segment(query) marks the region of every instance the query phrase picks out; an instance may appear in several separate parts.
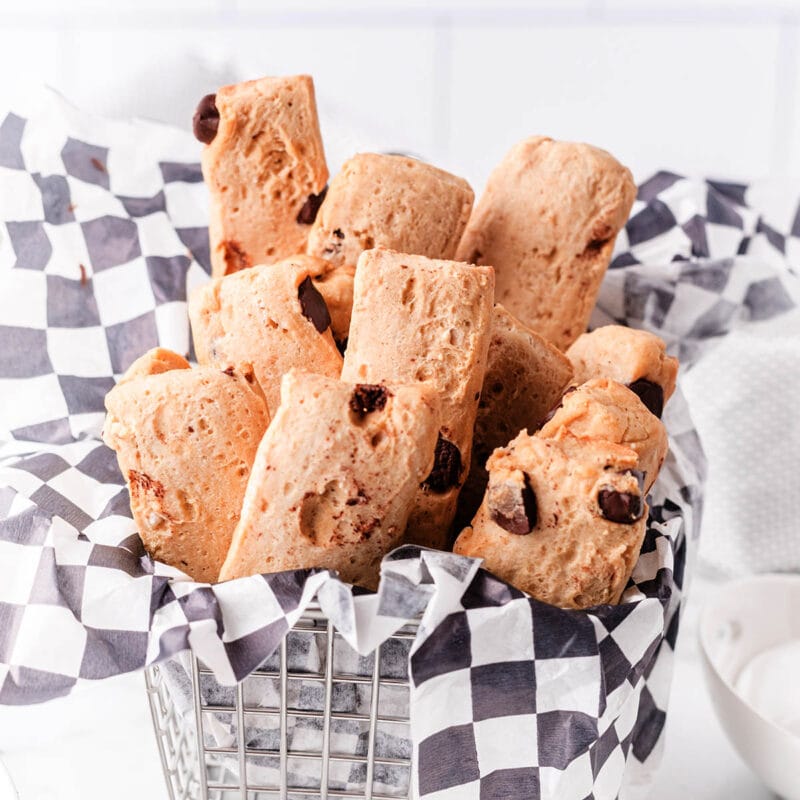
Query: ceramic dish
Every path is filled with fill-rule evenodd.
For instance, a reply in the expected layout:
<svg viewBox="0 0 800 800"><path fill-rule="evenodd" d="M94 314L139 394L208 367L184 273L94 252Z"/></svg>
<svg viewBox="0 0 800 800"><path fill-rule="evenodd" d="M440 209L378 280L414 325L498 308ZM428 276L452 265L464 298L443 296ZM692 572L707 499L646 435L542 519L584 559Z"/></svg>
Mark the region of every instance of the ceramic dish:
<svg viewBox="0 0 800 800"><path fill-rule="evenodd" d="M762 575L734 581L721 588L703 610L700 623L700 642L707 682L715 710L727 735L739 754L768 787L786 800L800 800L800 736L796 731L800 721L777 723L773 715L764 712L762 702L758 709L743 693L743 678L747 679L749 696L769 694L786 698L786 708L791 708L792 698L800 698L800 669L792 675L778 662L776 670L761 673L769 685L753 686L752 674L743 674L755 657L773 648L776 653L800 643L800 575Z"/></svg>

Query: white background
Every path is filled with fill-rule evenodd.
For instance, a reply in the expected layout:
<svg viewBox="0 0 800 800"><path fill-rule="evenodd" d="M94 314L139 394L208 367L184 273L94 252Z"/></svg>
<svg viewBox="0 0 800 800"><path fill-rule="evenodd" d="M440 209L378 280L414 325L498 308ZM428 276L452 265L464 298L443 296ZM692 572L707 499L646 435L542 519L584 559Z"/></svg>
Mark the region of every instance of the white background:
<svg viewBox="0 0 800 800"><path fill-rule="evenodd" d="M222 83L244 77L305 71L314 74L325 129L347 120L355 129L372 133L376 147L412 149L468 179L480 190L490 168L516 139L535 133L588 141L611 150L641 178L656 168L741 179L800 173L800 4L795 0L483 0L335 0L281 0L68 0L0 0L0 104L29 85L44 81L56 87L81 107L119 116L144 115L188 126L197 99Z"/></svg>
<svg viewBox="0 0 800 800"><path fill-rule="evenodd" d="M504 0L405 0L392 2L302 0L277 3L213 0L0 0L0 110L43 82L54 86L81 108L120 117L141 115L187 127L198 97L224 83L265 74L309 72L314 76L331 169L358 148L411 150L469 179L479 191L492 165L518 138L536 133L591 142L609 149L641 179L657 169L751 181L768 175L785 179L800 172L800 3L788 1L704 0L670 3L665 0ZM118 678L42 707L0 710L0 752L25 800L166 798L148 718L142 676ZM652 800L766 800L769 796L728 745L715 719L702 679L695 637L698 610L715 583L703 577L694 586L680 641L664 765Z"/></svg>

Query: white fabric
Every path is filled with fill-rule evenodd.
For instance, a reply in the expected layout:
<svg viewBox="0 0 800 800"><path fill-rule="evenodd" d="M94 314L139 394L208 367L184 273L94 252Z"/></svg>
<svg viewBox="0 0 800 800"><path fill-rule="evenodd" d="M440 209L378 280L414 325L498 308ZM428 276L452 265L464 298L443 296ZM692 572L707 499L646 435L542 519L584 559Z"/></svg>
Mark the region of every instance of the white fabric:
<svg viewBox="0 0 800 800"><path fill-rule="evenodd" d="M711 565L731 575L753 572L800 570L800 524L797 513L800 496L800 310L767 321L747 324L732 332L711 349L682 377L682 385L708 460L700 557Z"/></svg>

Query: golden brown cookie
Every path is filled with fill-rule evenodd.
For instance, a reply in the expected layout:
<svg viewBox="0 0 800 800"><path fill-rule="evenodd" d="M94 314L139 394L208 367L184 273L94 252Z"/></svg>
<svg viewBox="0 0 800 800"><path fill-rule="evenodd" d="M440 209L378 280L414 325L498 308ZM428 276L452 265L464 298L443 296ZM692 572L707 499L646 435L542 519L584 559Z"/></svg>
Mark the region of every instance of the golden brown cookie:
<svg viewBox="0 0 800 800"><path fill-rule="evenodd" d="M342 580L375 589L383 556L402 542L412 498L422 480L431 470L439 421L435 392L424 386L356 385L293 370L283 378L281 404L260 446L244 502L241 519L220 577L224 580L255 574L293 569L319 567L337 570Z"/></svg>
<svg viewBox="0 0 800 800"><path fill-rule="evenodd" d="M557 142L545 137L531 137L515 145L492 173L471 218L455 257L464 262L492 265L496 271L496 299L512 314L563 351L585 330L610 259L616 236L626 221L637 192L630 172L605 151L585 144Z"/></svg>
<svg viewBox="0 0 800 800"><path fill-rule="evenodd" d="M274 413L280 398L280 382L283 375L294 366L332 377L339 377L342 361L330 331L331 318L327 307L312 278L319 268L318 260L301 255L270 265L266 265L210 281L193 292L189 301L189 313L197 358L200 364L222 365L246 361L252 363L256 377L264 392L270 412Z"/></svg>
<svg viewBox="0 0 800 800"><path fill-rule="evenodd" d="M181 358L175 354L176 368L147 374L146 363L164 365L170 362L161 352L144 356L131 367L139 374L121 381L106 397L107 416L103 434L104 442L114 449L130 492L131 509L146 551L155 559L182 570L197 581L214 582L227 553L258 444L269 422L266 404L249 366L221 369L206 367L191 369L180 365Z"/></svg>
<svg viewBox="0 0 800 800"><path fill-rule="evenodd" d="M558 438L566 435L607 440L633 449L639 457L639 470L644 473L644 493L649 491L656 479L668 449L668 439L666 429L659 419L651 413L633 392L621 384L607 379L592 379L564 395L559 406L548 421L540 428L536 435L542 438Z"/></svg>
<svg viewBox="0 0 800 800"><path fill-rule="evenodd" d="M288 77L268 77L224 87L202 100L195 115L194 126L196 136L207 145L202 152L202 171L210 193L209 239L213 276L218 277L257 265L271 263L303 251L328 175L317 115L313 81L307 74Z"/></svg>
<svg viewBox="0 0 800 800"><path fill-rule="evenodd" d="M355 282L353 312L342 377L349 382L431 383L440 395L442 424L434 468L418 492L408 526L408 540L421 545L440 548L445 547L460 487L468 472L474 424L486 366L491 330L494 278L492 269L379 249L365 251L359 259Z"/></svg>
<svg viewBox="0 0 800 800"><path fill-rule="evenodd" d="M618 603L638 557L646 527L647 508L640 480L637 454L627 447L595 439L581 439L566 435L554 441L522 433L506 447L495 450L488 462L490 477L485 499L471 527L466 528L457 539L454 552L484 559L484 566L494 574L537 599L564 608L586 608L601 603Z"/></svg>
<svg viewBox="0 0 800 800"><path fill-rule="evenodd" d="M116 385L138 378L178 369L190 369L192 365L182 356L165 348L157 347L152 349L135 360L120 378Z"/></svg>
<svg viewBox="0 0 800 800"><path fill-rule="evenodd" d="M505 445L522 430L535 431L559 400L572 379L573 371L570 362L563 353L518 320L498 303L493 310L491 339L488 354L488 361L477 414L473 450L484 455L484 460L497 447Z"/></svg>
<svg viewBox="0 0 800 800"><path fill-rule="evenodd" d="M377 247L384 247L406 253L441 259L452 259L469 217L474 197L473 191L465 180L418 160L402 156L365 153L356 155L344 164L340 173L334 177L310 233L307 252L329 260L335 265L353 272L361 252Z"/></svg>
<svg viewBox="0 0 800 800"><path fill-rule="evenodd" d="M677 359L667 355L664 340L649 332L618 325L606 325L582 335L571 345L566 354L572 363L575 374L575 383L582 383L594 378L609 378L629 387L657 417L661 417L664 404L674 392L679 364Z"/></svg>

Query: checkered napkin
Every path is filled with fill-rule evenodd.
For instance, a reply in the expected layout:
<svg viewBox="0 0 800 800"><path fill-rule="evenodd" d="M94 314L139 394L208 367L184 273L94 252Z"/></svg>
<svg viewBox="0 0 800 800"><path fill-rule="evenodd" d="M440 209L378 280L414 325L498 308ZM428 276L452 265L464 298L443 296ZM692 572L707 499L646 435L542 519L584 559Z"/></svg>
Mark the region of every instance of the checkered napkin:
<svg viewBox="0 0 800 800"><path fill-rule="evenodd" d="M151 124L112 122L80 114L52 94L24 117L10 113L0 124L0 479L0 703L34 703L67 693L77 682L131 671L191 648L224 685L240 680L268 657L314 596L352 648L366 654L408 619L422 614L421 630L409 654L412 726L419 795L426 798L633 798L653 773L663 726L687 552L698 528L704 458L680 394L670 402L665 420L671 434L671 452L653 494L647 536L623 604L582 613L559 610L528 599L463 557L405 547L387 557L379 595L359 595L324 570L258 576L209 587L147 558L138 539L114 456L100 441L104 395L135 357L157 344L188 354L187 291L208 278L207 201L197 163L197 144L182 132ZM769 317L794 305L784 280L790 236L766 227L745 201L744 186L686 180L663 172L644 184L603 289L595 322L618 321L655 330L689 363L711 341L748 317Z"/></svg>

